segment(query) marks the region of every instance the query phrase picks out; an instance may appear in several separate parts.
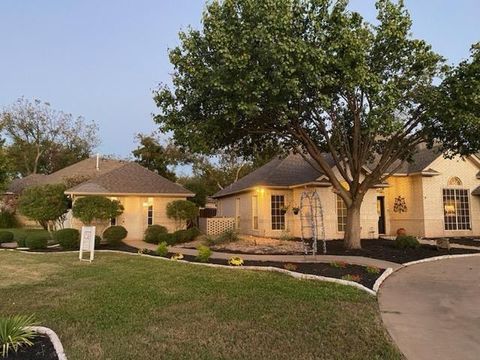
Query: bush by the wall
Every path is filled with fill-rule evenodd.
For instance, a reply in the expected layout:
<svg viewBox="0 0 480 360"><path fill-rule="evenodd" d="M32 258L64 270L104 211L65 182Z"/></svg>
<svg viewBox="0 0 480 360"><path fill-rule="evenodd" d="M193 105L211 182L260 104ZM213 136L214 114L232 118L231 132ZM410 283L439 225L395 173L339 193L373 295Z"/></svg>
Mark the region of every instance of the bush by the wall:
<svg viewBox="0 0 480 360"><path fill-rule="evenodd" d="M4 211L0 212L0 228L14 228L19 226L18 222L14 214L8 211Z"/></svg>
<svg viewBox="0 0 480 360"><path fill-rule="evenodd" d="M420 245L419 241L413 236L410 236L405 235L401 236L397 236L396 240L395 241L395 246L399 249L407 249L409 248L414 249L419 247Z"/></svg>
<svg viewBox="0 0 480 360"><path fill-rule="evenodd" d="M206 263L208 262L211 256L212 252L209 247L208 247L204 245L201 245L197 248L198 252L196 259L201 262Z"/></svg>
<svg viewBox="0 0 480 360"><path fill-rule="evenodd" d="M25 246L29 248L30 249L45 249L47 246L49 238L49 235L42 233L33 233L26 236L25 241Z"/></svg>
<svg viewBox="0 0 480 360"><path fill-rule="evenodd" d="M164 234L168 232L168 231L164 226L158 225L150 225L146 230L144 236L144 241L148 243L157 244L159 243L159 238L157 237L161 234Z"/></svg>
<svg viewBox="0 0 480 360"><path fill-rule="evenodd" d="M175 240L174 238L175 243L183 243L193 241L200 233L200 232L197 228L193 227L192 228L184 230L178 230L173 233Z"/></svg>
<svg viewBox="0 0 480 360"><path fill-rule="evenodd" d="M159 256L166 257L168 254L168 244L165 242L161 242L158 247L156 251Z"/></svg>
<svg viewBox="0 0 480 360"><path fill-rule="evenodd" d="M54 233L54 238L60 245L64 250L78 250L80 247L80 233L77 229L69 228L59 230Z"/></svg>
<svg viewBox="0 0 480 360"><path fill-rule="evenodd" d="M216 237L211 237L207 238L207 242L211 245L216 245L234 242L240 240L236 231L232 229L231 229L223 232L223 233Z"/></svg>
<svg viewBox="0 0 480 360"><path fill-rule="evenodd" d="M163 234L158 234L157 238L159 243L165 242L166 243L169 245L173 245L177 242L175 242L176 238L174 234L172 233L161 233Z"/></svg>
<svg viewBox="0 0 480 360"><path fill-rule="evenodd" d="M27 236L24 234L20 234L15 237L15 241L17 242L17 247L21 247L22 248L26 247L25 241Z"/></svg>
<svg viewBox="0 0 480 360"><path fill-rule="evenodd" d="M0 243L3 243L12 242L14 238L14 234L12 232L8 231L0 231Z"/></svg>
<svg viewBox="0 0 480 360"><path fill-rule="evenodd" d="M98 248L100 246L101 242L101 237L97 235L95 235L95 248Z"/></svg>
<svg viewBox="0 0 480 360"><path fill-rule="evenodd" d="M126 229L122 226L109 226L103 233L103 239L107 241L109 244L114 245L119 243L124 239L125 239L128 233Z"/></svg>

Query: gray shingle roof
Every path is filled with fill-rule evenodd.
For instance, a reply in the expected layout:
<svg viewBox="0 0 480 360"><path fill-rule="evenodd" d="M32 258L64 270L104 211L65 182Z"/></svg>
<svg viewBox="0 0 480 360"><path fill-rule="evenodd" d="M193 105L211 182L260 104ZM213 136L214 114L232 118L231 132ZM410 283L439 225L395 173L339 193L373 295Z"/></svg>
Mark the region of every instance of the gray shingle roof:
<svg viewBox="0 0 480 360"><path fill-rule="evenodd" d="M275 158L268 163L256 170L240 179L236 182L214 194L213 197L217 198L237 193L257 186L274 187L289 187L318 181L323 172L315 169L299 154L289 154L285 159ZM409 163L405 163L395 172L398 174L410 174L420 172L428 167L441 153L434 149L421 149L413 157L413 162ZM335 164L327 153L325 156L332 168ZM436 170L429 169L430 173ZM396 168L394 163L392 169Z"/></svg>
<svg viewBox="0 0 480 360"><path fill-rule="evenodd" d="M41 184L47 176L43 174L32 174L22 178L14 179L9 185L6 191L7 193L20 194L25 188Z"/></svg>
<svg viewBox="0 0 480 360"><path fill-rule="evenodd" d="M133 162L128 162L119 167L67 190L67 193L72 194L158 194L166 195L167 194L180 194L186 197L195 195L182 186L171 181Z"/></svg>

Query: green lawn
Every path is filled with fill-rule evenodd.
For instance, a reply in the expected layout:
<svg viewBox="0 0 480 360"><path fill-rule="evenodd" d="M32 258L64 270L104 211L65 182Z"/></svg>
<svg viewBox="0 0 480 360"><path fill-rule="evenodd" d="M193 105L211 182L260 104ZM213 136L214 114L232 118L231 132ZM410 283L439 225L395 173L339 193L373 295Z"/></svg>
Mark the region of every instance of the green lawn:
<svg viewBox="0 0 480 360"><path fill-rule="evenodd" d="M300 281L281 274L210 268L121 254L97 253L94 263L79 262L75 254L27 254L0 250L0 314L35 314L40 323L53 329L60 336L69 359L350 359L401 359L400 355L391 343L382 327L375 298L355 288L312 281Z"/></svg>

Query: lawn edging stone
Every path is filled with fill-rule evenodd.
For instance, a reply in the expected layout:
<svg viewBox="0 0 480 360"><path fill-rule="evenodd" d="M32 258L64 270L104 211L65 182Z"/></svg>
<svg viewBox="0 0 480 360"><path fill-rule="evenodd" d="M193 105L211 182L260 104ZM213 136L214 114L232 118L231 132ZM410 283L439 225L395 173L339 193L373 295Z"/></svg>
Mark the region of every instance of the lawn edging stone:
<svg viewBox="0 0 480 360"><path fill-rule="evenodd" d="M63 346L57 334L51 329L46 327L40 326L31 326L27 328L39 334L42 334L48 336L57 354L58 360L67 360L66 354L65 354Z"/></svg>
<svg viewBox="0 0 480 360"><path fill-rule="evenodd" d="M391 275L395 270L392 268L387 268L382 274L375 282L374 286L373 287L373 291L377 294L380 287L387 277Z"/></svg>

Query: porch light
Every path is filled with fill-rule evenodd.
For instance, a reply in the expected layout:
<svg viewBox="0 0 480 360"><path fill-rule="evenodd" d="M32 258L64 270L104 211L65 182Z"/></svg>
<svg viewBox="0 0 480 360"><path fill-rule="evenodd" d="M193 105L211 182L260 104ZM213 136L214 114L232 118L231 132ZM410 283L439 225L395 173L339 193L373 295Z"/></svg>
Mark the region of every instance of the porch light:
<svg viewBox="0 0 480 360"><path fill-rule="evenodd" d="M153 205L153 197L148 197L146 202L143 202L143 207L148 207Z"/></svg>
<svg viewBox="0 0 480 360"><path fill-rule="evenodd" d="M257 193L262 194L265 192L265 189L261 187L257 187L256 190Z"/></svg>

